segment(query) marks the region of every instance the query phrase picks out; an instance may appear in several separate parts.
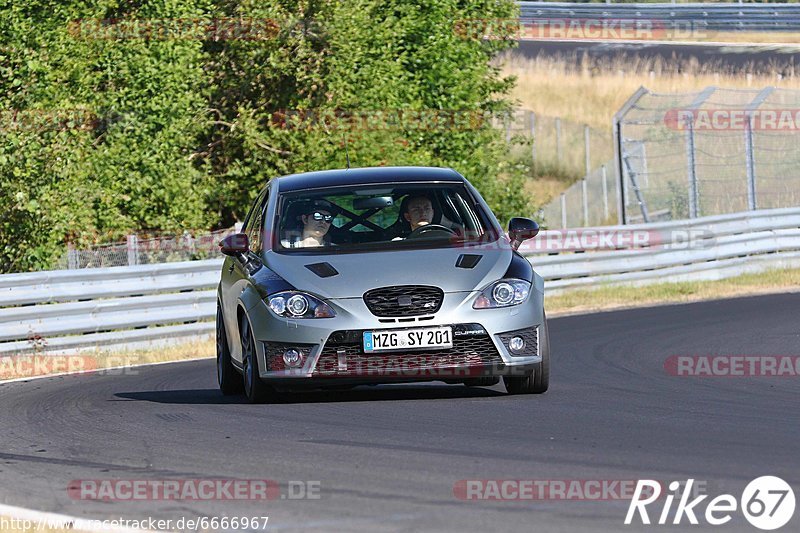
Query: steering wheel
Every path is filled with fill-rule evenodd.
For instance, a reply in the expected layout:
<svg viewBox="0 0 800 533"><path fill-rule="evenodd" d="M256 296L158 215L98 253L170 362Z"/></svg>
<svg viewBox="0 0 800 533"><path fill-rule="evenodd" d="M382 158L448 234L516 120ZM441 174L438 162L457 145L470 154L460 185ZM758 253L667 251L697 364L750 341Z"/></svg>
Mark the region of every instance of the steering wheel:
<svg viewBox="0 0 800 533"><path fill-rule="evenodd" d="M449 228L442 225L436 224L428 224L420 227L412 231L406 238L419 238L424 236L430 233L439 233L444 232L450 235L458 235L455 231ZM435 235L429 235L430 237Z"/></svg>

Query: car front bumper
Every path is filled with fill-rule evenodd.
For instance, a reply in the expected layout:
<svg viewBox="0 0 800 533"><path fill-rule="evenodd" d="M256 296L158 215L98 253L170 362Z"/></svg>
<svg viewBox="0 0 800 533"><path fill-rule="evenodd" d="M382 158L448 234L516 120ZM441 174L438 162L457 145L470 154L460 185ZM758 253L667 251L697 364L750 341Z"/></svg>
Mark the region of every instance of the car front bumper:
<svg viewBox="0 0 800 533"><path fill-rule="evenodd" d="M478 292L446 293L440 310L432 316L390 319L374 316L360 298L326 300L336 310L336 317L320 319L288 319L275 315L263 301L247 311L255 337L261 378L275 385L319 385L443 380L454 382L483 377L524 375L533 370L542 359L541 349L544 317L542 291L534 289L523 304L507 308L474 310L471 306ZM453 348L364 353L360 337L364 331L453 326ZM281 357L287 349L296 349L303 354L302 364L295 368L288 368ZM521 335L526 339L525 349L512 354L507 341L514 335Z"/></svg>

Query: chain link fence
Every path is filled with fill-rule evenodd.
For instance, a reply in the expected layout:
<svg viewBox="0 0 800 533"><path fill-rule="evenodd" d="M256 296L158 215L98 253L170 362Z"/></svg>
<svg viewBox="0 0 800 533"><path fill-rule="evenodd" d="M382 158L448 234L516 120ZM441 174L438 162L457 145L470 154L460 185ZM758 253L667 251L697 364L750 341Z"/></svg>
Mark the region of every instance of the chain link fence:
<svg viewBox="0 0 800 533"><path fill-rule="evenodd" d="M749 210L800 206L800 92L770 87L759 90L735 90L710 87L700 92L679 94L657 94L643 88L636 92L615 118L615 134L618 139L618 161L624 177L622 196L624 222L670 220L731 213Z"/></svg>
<svg viewBox="0 0 800 533"><path fill-rule="evenodd" d="M609 160L592 171L542 208L539 217L548 229L611 225L616 224L618 220L618 200L619 196L618 185L619 181L616 175L613 160Z"/></svg>
<svg viewBox="0 0 800 533"><path fill-rule="evenodd" d="M512 147L512 155L530 160L537 175L546 174L576 176L584 176L590 169L597 168L613 156L613 139L610 132L599 131L582 124L556 117L538 114L526 109L517 109L507 114L495 117L494 122L495 127L504 129L507 142L512 143L516 138L525 141L524 147L518 144Z"/></svg>
<svg viewBox="0 0 800 533"><path fill-rule="evenodd" d="M237 227L212 232L193 235L187 231L180 235L167 235L155 237L144 237L136 234L128 235L125 242L99 245L86 249L76 249L69 247L58 262L57 269L77 269L140 265L206 259L211 259L219 256L218 242L223 238L241 229Z"/></svg>
<svg viewBox="0 0 800 533"><path fill-rule="evenodd" d="M494 127L504 129L507 141L511 144L511 157L530 160L535 176L549 176L574 182L567 190L542 207L536 217L547 228L613 224L617 223L617 180L613 163L614 145L611 133L597 130L582 124L556 117L538 114L526 109L518 109L508 114L495 118Z"/></svg>

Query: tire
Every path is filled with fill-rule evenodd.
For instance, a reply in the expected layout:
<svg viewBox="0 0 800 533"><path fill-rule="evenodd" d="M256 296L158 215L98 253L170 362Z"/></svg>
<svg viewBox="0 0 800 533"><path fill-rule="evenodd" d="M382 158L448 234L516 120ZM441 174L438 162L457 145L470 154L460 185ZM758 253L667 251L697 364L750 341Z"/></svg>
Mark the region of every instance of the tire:
<svg viewBox="0 0 800 533"><path fill-rule="evenodd" d="M263 403L271 398L271 389L261 380L255 346L255 344L249 323L246 317L242 317L242 322L240 328L242 343L243 373L243 385L245 394L250 403Z"/></svg>
<svg viewBox="0 0 800 533"><path fill-rule="evenodd" d="M517 377L511 376L504 376L504 383L509 394L541 394L547 391L549 387L550 357L549 332L545 314L544 319L543 334L541 340L541 347L542 361L536 365L533 371L524 376Z"/></svg>
<svg viewBox="0 0 800 533"><path fill-rule="evenodd" d="M217 374L219 387L223 395L234 395L243 393L242 379L232 363L231 356L227 340L227 336L222 315L221 307L218 302L217 308L216 323L216 342Z"/></svg>

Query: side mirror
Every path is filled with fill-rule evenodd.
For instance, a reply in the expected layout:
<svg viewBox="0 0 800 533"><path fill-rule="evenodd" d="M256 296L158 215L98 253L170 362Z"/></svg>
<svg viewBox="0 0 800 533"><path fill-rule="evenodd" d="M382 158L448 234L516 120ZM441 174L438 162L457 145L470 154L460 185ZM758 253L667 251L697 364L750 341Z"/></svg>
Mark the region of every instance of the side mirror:
<svg viewBox="0 0 800 533"><path fill-rule="evenodd" d="M241 233L237 233L228 236L223 239L219 243L221 253L228 256L238 256L247 252L249 248L249 240L247 234Z"/></svg>
<svg viewBox="0 0 800 533"><path fill-rule="evenodd" d="M523 241L533 238L539 233L539 225L534 221L527 218L515 217L510 220L508 233L511 241L512 250L517 250Z"/></svg>

